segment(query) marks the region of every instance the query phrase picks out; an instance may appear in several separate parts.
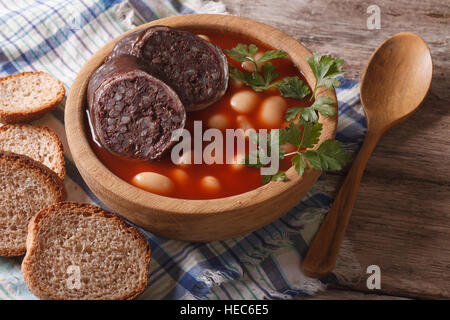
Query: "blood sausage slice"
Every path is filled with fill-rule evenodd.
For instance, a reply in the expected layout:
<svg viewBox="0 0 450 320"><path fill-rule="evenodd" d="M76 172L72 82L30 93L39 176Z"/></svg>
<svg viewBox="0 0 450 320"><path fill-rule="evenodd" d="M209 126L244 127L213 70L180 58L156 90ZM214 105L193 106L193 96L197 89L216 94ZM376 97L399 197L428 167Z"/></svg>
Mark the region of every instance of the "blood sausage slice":
<svg viewBox="0 0 450 320"><path fill-rule="evenodd" d="M203 109L217 101L224 95L228 84L228 65L226 57L220 48L208 41L186 31L179 30L164 26L156 26L133 32L119 40L115 46L111 55L113 57L125 54L131 54L141 59L151 66L155 76L162 78L177 92L187 111L194 111Z"/></svg>
<svg viewBox="0 0 450 320"><path fill-rule="evenodd" d="M186 115L184 107L176 93L162 81L151 75L151 70L134 56L120 56L110 59L94 72L89 82L87 98L91 121L97 138L101 145L111 152L129 158L144 160L151 160L160 158L165 151L173 144L171 140L172 134L175 130L184 128Z"/></svg>

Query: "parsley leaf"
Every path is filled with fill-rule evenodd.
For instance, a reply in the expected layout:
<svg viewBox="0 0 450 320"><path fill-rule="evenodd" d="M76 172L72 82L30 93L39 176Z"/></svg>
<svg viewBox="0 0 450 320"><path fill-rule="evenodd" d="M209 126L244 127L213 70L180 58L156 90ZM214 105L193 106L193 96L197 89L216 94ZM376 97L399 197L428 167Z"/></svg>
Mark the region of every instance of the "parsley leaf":
<svg viewBox="0 0 450 320"><path fill-rule="evenodd" d="M271 62L268 62L263 65L262 64L261 70L263 73L265 81L265 89L263 90L267 90L270 86L270 84L278 75L275 70L275 68L272 64Z"/></svg>
<svg viewBox="0 0 450 320"><path fill-rule="evenodd" d="M237 68L233 66L230 66L229 69L229 75L230 77L241 81L245 83L246 83L246 80L244 74Z"/></svg>
<svg viewBox="0 0 450 320"><path fill-rule="evenodd" d="M292 164L297 172L299 176L302 176L307 165L303 157L304 156L297 154L292 160Z"/></svg>
<svg viewBox="0 0 450 320"><path fill-rule="evenodd" d="M263 184L265 184L271 181L272 177L271 175L262 175L262 180Z"/></svg>
<svg viewBox="0 0 450 320"><path fill-rule="evenodd" d="M251 87L258 92L266 90L270 88L270 84L278 75L275 70L275 67L269 61L261 67L262 75L260 73L256 72L253 73L247 72L244 73L234 66L230 66L229 77L239 80L246 84L246 85Z"/></svg>
<svg viewBox="0 0 450 320"><path fill-rule="evenodd" d="M272 181L284 181L288 180L286 174L286 172L282 170L281 170L276 173L277 174L271 175L262 175L262 180L264 184L269 182Z"/></svg>
<svg viewBox="0 0 450 320"><path fill-rule="evenodd" d="M322 116L327 117L335 115L334 102L330 97L326 96L322 96L315 100L315 101L311 107L310 108L319 112ZM317 117L315 120L310 120L313 121L317 121Z"/></svg>
<svg viewBox="0 0 450 320"><path fill-rule="evenodd" d="M258 51L258 47L256 45L252 44L248 45L239 43L236 47L235 47L230 50L225 49L224 52L231 58L235 60L240 62L249 61L254 61L254 57L257 51Z"/></svg>
<svg viewBox="0 0 450 320"><path fill-rule="evenodd" d="M316 54L308 58L307 61L311 68L316 78L316 84L312 94L311 99L315 96L316 91L318 87L322 85L329 89L340 85L340 81L335 76L343 74L342 67L344 60L342 59L334 58L328 55L320 56Z"/></svg>
<svg viewBox="0 0 450 320"><path fill-rule="evenodd" d="M256 150L254 150L250 152L250 155L246 155L245 160L244 158L244 163L246 166L255 168L260 169L264 167L266 165L262 164L262 163L259 156L259 152ZM256 161L256 163L251 163L250 161L250 157L251 155L253 160L254 158Z"/></svg>
<svg viewBox="0 0 450 320"><path fill-rule="evenodd" d="M258 52L258 47L253 44L248 45L239 43L236 47L229 50L225 48L224 52L231 58L237 61L242 62L248 61L252 62L255 66L256 70L258 70L258 64L262 64L270 60L277 58L285 58L288 54L281 50L271 50L264 52L260 58L256 60L254 55ZM257 72L253 72L253 74L258 74ZM270 83L273 79L268 82ZM265 76L266 80L268 78Z"/></svg>
<svg viewBox="0 0 450 320"><path fill-rule="evenodd" d="M271 50L264 52L264 54L255 62L259 63L263 63L270 60L278 58L283 58L289 55L285 52L281 50Z"/></svg>
<svg viewBox="0 0 450 320"><path fill-rule="evenodd" d="M296 98L300 100L307 96L310 92L309 87L301 80L297 77L287 77L271 85L277 87L280 92L282 96L290 98Z"/></svg>
<svg viewBox="0 0 450 320"><path fill-rule="evenodd" d="M291 144L295 146L298 146L301 141L302 135L302 129L296 124L292 122L291 122L288 127L281 130L280 135L280 140L284 140L283 143L285 142L289 142ZM282 144L281 141L280 144Z"/></svg>
<svg viewBox="0 0 450 320"><path fill-rule="evenodd" d="M271 50L265 51L259 59L255 60L255 55L258 51L258 47L253 44L248 45L239 43L236 47L229 50L225 48L224 52L231 58L235 60L240 62L251 61L257 63L263 63L273 59L285 57L289 55L284 51L280 50Z"/></svg>
<svg viewBox="0 0 450 320"><path fill-rule="evenodd" d="M318 119L317 111L323 116L326 117L335 115L333 105L334 101L327 96L322 96L315 100L315 102L309 107L289 108L286 113L286 120L289 121L296 119L300 115L301 119L308 122L316 122Z"/></svg>
<svg viewBox="0 0 450 320"><path fill-rule="evenodd" d="M322 130L323 124L318 122L314 123L306 122L302 122L303 133L301 141L296 144L299 148L311 148L316 144L320 141L319 140Z"/></svg>
<svg viewBox="0 0 450 320"><path fill-rule="evenodd" d="M296 119L299 114L301 114L303 109L306 109L301 107L300 107L297 107L293 108L289 108L286 112L286 113L285 117L286 121L291 121Z"/></svg>
<svg viewBox="0 0 450 320"><path fill-rule="evenodd" d="M288 54L281 50L269 50L263 53L263 54L258 60L254 59L259 47L253 44L248 45L244 44L238 44L237 46L229 50L227 49L223 51L232 59L241 62L250 61L257 67L255 72L244 72L233 66L229 66L229 77L242 81L248 86L252 87L257 92L263 91L268 89L273 85L271 84L278 76L272 63L267 61L274 59L286 57ZM260 69L257 65L261 65Z"/></svg>
<svg viewBox="0 0 450 320"><path fill-rule="evenodd" d="M341 142L339 141L328 139L321 144L317 150L309 150L304 153L304 157L308 160L312 168L319 170L341 170L343 165L347 163L350 159L350 157L343 147Z"/></svg>

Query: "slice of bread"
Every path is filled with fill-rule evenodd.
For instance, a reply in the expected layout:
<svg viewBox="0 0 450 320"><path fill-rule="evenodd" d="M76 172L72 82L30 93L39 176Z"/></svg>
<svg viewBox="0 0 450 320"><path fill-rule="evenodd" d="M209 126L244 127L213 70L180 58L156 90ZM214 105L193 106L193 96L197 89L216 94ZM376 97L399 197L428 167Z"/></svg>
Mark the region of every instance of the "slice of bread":
<svg viewBox="0 0 450 320"><path fill-rule="evenodd" d="M26 250L26 240L28 223L34 214L40 210L50 205L65 200L66 194L62 180L50 169L38 162L26 156L2 151L0 151L0 256L12 256L23 255Z"/></svg>
<svg viewBox="0 0 450 320"><path fill-rule="evenodd" d="M63 83L45 72L25 72L0 78L0 122L5 123L12 123L27 122L38 119L55 107L64 98L65 90Z"/></svg>
<svg viewBox="0 0 450 320"><path fill-rule="evenodd" d="M22 272L25 282L33 294L42 299L100 299L104 300L117 299L131 299L137 296L147 287L150 258L150 247L148 242L138 230L128 225L116 215L93 205L70 202L62 202L43 209L36 214L29 223L27 241L27 252L22 264Z"/></svg>
<svg viewBox="0 0 450 320"><path fill-rule="evenodd" d="M0 150L13 152L18 154L22 154L28 156L33 159L40 162L53 170L63 181L65 176L65 164L63 148L61 141L53 130L44 126L34 126L26 124L10 124L0 127Z"/></svg>

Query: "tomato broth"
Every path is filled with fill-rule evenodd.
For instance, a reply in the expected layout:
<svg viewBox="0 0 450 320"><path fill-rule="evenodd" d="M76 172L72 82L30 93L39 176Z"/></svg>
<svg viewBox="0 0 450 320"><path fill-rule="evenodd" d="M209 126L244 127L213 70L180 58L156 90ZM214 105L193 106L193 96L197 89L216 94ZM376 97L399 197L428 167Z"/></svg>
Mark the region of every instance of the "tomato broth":
<svg viewBox="0 0 450 320"><path fill-rule="evenodd" d="M92 125L87 121L89 141L94 152L101 162L112 172L126 182L136 185L134 178L137 174L145 172L155 172L170 178L175 186L170 191L161 194L169 197L187 199L211 199L231 196L247 192L263 185L260 169L243 166L236 166L229 164L187 164L177 165L172 162L169 150L161 159L154 161L143 161L125 158L110 153L99 144L93 136ZM274 88L261 92L257 92L257 106L251 111L245 114L238 112L231 107L231 98L240 91L254 91L249 87L230 78L227 91L221 100L203 110L187 113L185 128L191 132L192 142L194 138L193 131L193 121L202 121L203 131L214 126L215 122L210 118L217 115L222 119L226 119L226 128L231 129L242 128L242 119L248 121L253 129L270 129L283 127L287 124L283 121L275 126L261 120L261 106L266 99L274 96L281 97L278 90ZM223 50L234 48L238 43L248 44L252 43L256 44L261 52L274 49L264 44L234 34L202 31L193 33L206 35L210 41L218 46ZM288 76L297 76L306 83L304 77L288 57L287 58L271 60L278 74L276 81ZM308 96L301 100L282 97L285 101L287 108L296 107L308 107L311 103ZM215 177L219 183L213 188L205 187L205 180L207 176ZM228 64L243 70L240 62L228 58ZM286 170L291 164L285 159L279 165ZM206 142L204 146L210 143Z"/></svg>

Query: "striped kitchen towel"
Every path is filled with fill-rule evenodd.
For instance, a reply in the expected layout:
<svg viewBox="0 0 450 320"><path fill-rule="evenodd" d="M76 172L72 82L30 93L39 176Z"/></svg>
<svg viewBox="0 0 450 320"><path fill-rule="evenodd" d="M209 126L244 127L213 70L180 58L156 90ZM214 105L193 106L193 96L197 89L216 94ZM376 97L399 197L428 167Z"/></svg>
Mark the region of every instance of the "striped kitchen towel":
<svg viewBox="0 0 450 320"><path fill-rule="evenodd" d="M274 223L250 234L225 241L218 241L207 243L193 243L164 239L143 231L152 247L152 259L150 269L149 287L140 299L286 299L299 296L309 296L325 287L325 282L305 277L301 271L301 262L313 237L331 205L334 188L324 173L316 184L302 201ZM135 26L158 18L172 15L192 13L225 13L225 7L219 2L192 0L21 0L12 1L0 0L0 76L26 71L45 71L62 80L68 90L76 75L86 60L108 41ZM359 99L359 83L342 78L342 84L337 90L339 105L339 126L337 138L345 143L349 150L357 151L365 135L366 125ZM64 102L37 123L48 125L56 131L64 144L67 168L65 183L69 196L68 200L101 204L84 182L73 163L64 133ZM25 286L20 271L21 258L0 258L0 299L36 299Z"/></svg>

